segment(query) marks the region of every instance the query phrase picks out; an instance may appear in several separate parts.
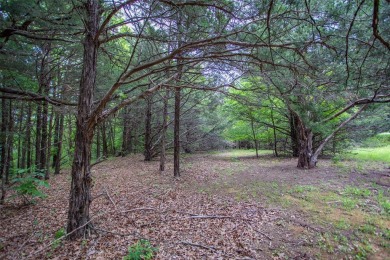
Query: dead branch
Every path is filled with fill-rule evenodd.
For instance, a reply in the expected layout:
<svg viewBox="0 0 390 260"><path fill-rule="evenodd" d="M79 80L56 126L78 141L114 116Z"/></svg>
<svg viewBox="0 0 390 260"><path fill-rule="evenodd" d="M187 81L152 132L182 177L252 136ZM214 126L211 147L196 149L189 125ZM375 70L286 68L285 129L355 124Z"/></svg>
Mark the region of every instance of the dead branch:
<svg viewBox="0 0 390 260"><path fill-rule="evenodd" d="M197 247L210 250L213 251L215 251L220 250L213 247L206 246L199 244L197 244L185 241L181 241L180 243L184 245L194 246Z"/></svg>
<svg viewBox="0 0 390 260"><path fill-rule="evenodd" d="M188 218L201 219L219 219L234 218L230 216L212 215L192 215Z"/></svg>
<svg viewBox="0 0 390 260"><path fill-rule="evenodd" d="M125 213L137 211L147 210L152 211L156 211L156 209L154 208L135 208L133 209L127 210L119 212L120 213Z"/></svg>
<svg viewBox="0 0 390 260"><path fill-rule="evenodd" d="M378 39L385 47L390 50L390 43L388 42L384 39L382 37L379 33L378 27L379 21L379 0L374 0L373 14L373 18L372 23L373 33L374 37Z"/></svg>
<svg viewBox="0 0 390 260"><path fill-rule="evenodd" d="M256 230L255 229L256 232L265 237L271 241L273 240L273 239L264 233L260 231Z"/></svg>
<svg viewBox="0 0 390 260"><path fill-rule="evenodd" d="M116 204L111 197L106 187L104 186L103 186L106 193L106 195L111 202L114 206L115 210L117 210L117 208Z"/></svg>
<svg viewBox="0 0 390 260"><path fill-rule="evenodd" d="M101 163L107 160L107 158L103 157L99 157L101 158L98 158L96 162L92 163L90 167L91 168L96 165Z"/></svg>

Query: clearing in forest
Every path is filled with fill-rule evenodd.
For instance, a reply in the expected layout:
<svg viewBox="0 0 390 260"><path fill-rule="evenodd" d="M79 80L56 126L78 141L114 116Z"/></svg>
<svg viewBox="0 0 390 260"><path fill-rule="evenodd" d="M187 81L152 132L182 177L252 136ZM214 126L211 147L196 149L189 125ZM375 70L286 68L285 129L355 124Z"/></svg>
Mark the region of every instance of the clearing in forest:
<svg viewBox="0 0 390 260"><path fill-rule="evenodd" d="M252 152L234 150L225 152L205 153L184 156L182 160L182 177L176 180L172 176L172 158L168 158L167 170L162 175L158 171L158 161L144 162L141 155L133 155L122 158L114 158L93 167L94 186L91 213L94 232L87 238L71 242L55 239L62 235L66 223L69 188L71 179L67 170L50 180L50 188L46 190L47 198L37 200L35 205L23 205L16 199L10 200L1 208L0 231L0 259L123 259L129 247L141 239L148 240L155 249L156 259L332 259L351 258L390 259L390 209L389 196L390 176L388 164L378 163L373 164L350 161L341 162L326 160L321 160L318 168L311 170L300 170L296 168L296 159L286 158L276 158L264 151L259 158L255 158Z"/></svg>

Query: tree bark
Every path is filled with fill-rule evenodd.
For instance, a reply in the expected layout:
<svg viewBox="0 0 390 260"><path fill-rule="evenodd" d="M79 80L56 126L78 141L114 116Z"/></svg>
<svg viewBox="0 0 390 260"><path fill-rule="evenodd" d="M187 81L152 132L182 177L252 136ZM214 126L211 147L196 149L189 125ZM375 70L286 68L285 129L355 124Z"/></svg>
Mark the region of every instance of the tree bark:
<svg viewBox="0 0 390 260"><path fill-rule="evenodd" d="M41 152L41 140L42 136L41 132L42 128L42 105L43 104L39 103L37 105L37 110L36 119L37 117L36 126L36 132L35 137L36 135L35 144L35 166L36 170L41 169L41 161L40 163L41 156L40 158ZM41 93L41 90L39 90L39 93Z"/></svg>
<svg viewBox="0 0 390 260"><path fill-rule="evenodd" d="M21 137L21 133L23 132L23 125L24 107L24 103L22 103L21 106L19 113L18 120L17 124L19 124L17 128L18 128L19 137L17 139L17 168L20 169L22 164L22 146L24 138Z"/></svg>
<svg viewBox="0 0 390 260"><path fill-rule="evenodd" d="M26 130L26 139L25 144L26 142L26 152L24 149L22 152L23 154L27 153L26 156L26 164L25 164L27 169L31 170L32 163L31 138L31 131L32 125L31 120L32 110L32 106L29 102L27 115ZM22 159L22 162L24 166L24 159Z"/></svg>
<svg viewBox="0 0 390 260"><path fill-rule="evenodd" d="M277 144L277 138L275 124L273 113L273 108L271 108L271 120L273 128L274 145L274 152L276 157L278 157Z"/></svg>
<svg viewBox="0 0 390 260"><path fill-rule="evenodd" d="M179 178L180 174L180 113L181 93L181 89L182 88L178 87L175 90L175 111L174 116L175 114L174 121L174 176Z"/></svg>
<svg viewBox="0 0 390 260"><path fill-rule="evenodd" d="M163 114L162 131L161 136L162 134L161 141L160 162L160 172L162 172L165 170L166 152L166 134L168 126L168 103L169 91L168 87L165 91L165 95L163 101L164 102L163 107Z"/></svg>
<svg viewBox="0 0 390 260"><path fill-rule="evenodd" d="M0 141L0 146L1 150L0 154L1 158L0 164L1 186L1 191L0 204L4 204L4 202L6 194L6 188L5 190L6 180L5 173L7 161L7 135L8 118L7 100L2 98L1 103L1 112L2 116L1 116Z"/></svg>
<svg viewBox="0 0 390 260"><path fill-rule="evenodd" d="M101 127L100 132L102 136L102 144L103 148L102 153L103 153L103 157L106 158L108 157L108 148L107 137L106 130L107 122L103 122Z"/></svg>
<svg viewBox="0 0 390 260"><path fill-rule="evenodd" d="M254 127L254 120L255 119L251 118L251 128L254 142L255 146L256 154L256 158L259 158L258 149L258 143Z"/></svg>
<svg viewBox="0 0 390 260"><path fill-rule="evenodd" d="M99 8L97 0L88 0L85 5L87 14L84 22L86 31L84 43L83 66L79 92L78 111L76 125L76 136L74 157L71 174L72 178L69 203L67 233L74 232L69 235L69 239L76 239L88 234L89 227L88 223L90 219L89 215L89 211L91 200L91 189L92 181L90 167L92 141L95 124L88 121L92 111L93 99L93 95L96 82L98 42L96 36L98 31L99 21Z"/></svg>
<svg viewBox="0 0 390 260"><path fill-rule="evenodd" d="M312 148L313 138L313 134L310 129L306 128L302 120L301 120L297 114L296 117L298 119L299 139L299 154L298 163L297 167L303 169L307 168L308 169L315 168L318 160L318 157L321 153L326 144L333 138L335 134L341 130L346 125L351 121L357 117L369 104L365 104L354 114L343 122L329 135L320 143L317 149L313 153L313 146Z"/></svg>
<svg viewBox="0 0 390 260"><path fill-rule="evenodd" d="M10 171L13 167L13 154L14 134L14 126L13 109L12 102L13 101L9 100L9 108L8 129L7 131L8 133L6 145L7 151L6 159L7 163L4 165L5 169L5 184L9 185L9 177Z"/></svg>
<svg viewBox="0 0 390 260"><path fill-rule="evenodd" d="M53 160L54 174L59 174L60 172L61 165L62 147L63 138L64 126L64 115L62 114L57 114L55 121L55 132L54 141L55 149L55 153L53 156Z"/></svg>
<svg viewBox="0 0 390 260"><path fill-rule="evenodd" d="M293 157L298 157L299 155L299 149L298 130L298 125L299 117L298 119L296 114L291 111L290 110L290 115L289 119L290 123L290 133L291 145L292 153Z"/></svg>
<svg viewBox="0 0 390 260"><path fill-rule="evenodd" d="M150 96L146 98L146 102L147 106L146 105L145 125L145 134L144 153L144 160L147 161L151 161L152 159L152 142L151 138L152 134L152 129L151 125L152 117L152 96Z"/></svg>

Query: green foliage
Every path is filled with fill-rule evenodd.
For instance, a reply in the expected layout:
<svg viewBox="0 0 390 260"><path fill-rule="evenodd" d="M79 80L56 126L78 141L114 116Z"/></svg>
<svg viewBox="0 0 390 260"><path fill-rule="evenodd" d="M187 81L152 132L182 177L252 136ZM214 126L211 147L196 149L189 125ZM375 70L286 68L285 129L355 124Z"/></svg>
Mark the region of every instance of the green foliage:
<svg viewBox="0 0 390 260"><path fill-rule="evenodd" d="M382 209L384 213L390 215L390 201L384 194L383 190L379 191L377 199L377 200Z"/></svg>
<svg viewBox="0 0 390 260"><path fill-rule="evenodd" d="M357 204L357 201L353 199L349 198L342 198L342 204L343 208L345 208L347 210L351 210L355 208Z"/></svg>
<svg viewBox="0 0 390 260"><path fill-rule="evenodd" d="M18 196L22 196L24 200L28 203L30 202L34 202L33 198L42 198L46 197L46 193L45 195L40 189L40 187L49 187L49 185L47 181L43 180L44 174L40 172L32 172L34 173L29 173L26 175L22 177L15 178L12 180L13 184L13 190L15 190Z"/></svg>
<svg viewBox="0 0 390 260"><path fill-rule="evenodd" d="M66 231L65 228L61 227L63 228L61 228L55 232L55 239L58 239L66 235Z"/></svg>
<svg viewBox="0 0 390 260"><path fill-rule="evenodd" d="M388 132L384 132L368 138L364 141L363 142L363 147L380 147L389 146L390 144L390 133Z"/></svg>
<svg viewBox="0 0 390 260"><path fill-rule="evenodd" d="M55 240L52 245L52 249L54 250L60 246L61 245L61 241L60 238L64 237L66 235L66 231L65 228L60 228L60 229L56 231L54 236L55 238Z"/></svg>
<svg viewBox="0 0 390 260"><path fill-rule="evenodd" d="M157 252L157 248L152 247L152 246L148 240L141 239L131 246L129 247L128 251L128 255L127 255L122 259L125 260L148 260L153 258L155 252Z"/></svg>
<svg viewBox="0 0 390 260"><path fill-rule="evenodd" d="M367 197L371 194L370 190L366 189L361 189L356 187L348 186L345 189L345 193L349 195L352 195L358 197Z"/></svg>
<svg viewBox="0 0 390 260"><path fill-rule="evenodd" d="M376 230L375 226L374 226L370 224L365 224L361 226L360 225L359 229L361 232L369 234L374 234Z"/></svg>

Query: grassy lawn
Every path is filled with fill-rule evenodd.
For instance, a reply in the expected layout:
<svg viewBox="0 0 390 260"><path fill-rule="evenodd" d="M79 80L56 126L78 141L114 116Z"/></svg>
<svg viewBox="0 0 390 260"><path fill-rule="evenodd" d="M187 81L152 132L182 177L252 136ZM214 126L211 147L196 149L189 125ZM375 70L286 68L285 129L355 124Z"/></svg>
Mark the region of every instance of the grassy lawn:
<svg viewBox="0 0 390 260"><path fill-rule="evenodd" d="M351 151L353 153L347 156L350 159L366 161L377 161L390 163L390 145L387 145L389 146L370 148L357 148Z"/></svg>

